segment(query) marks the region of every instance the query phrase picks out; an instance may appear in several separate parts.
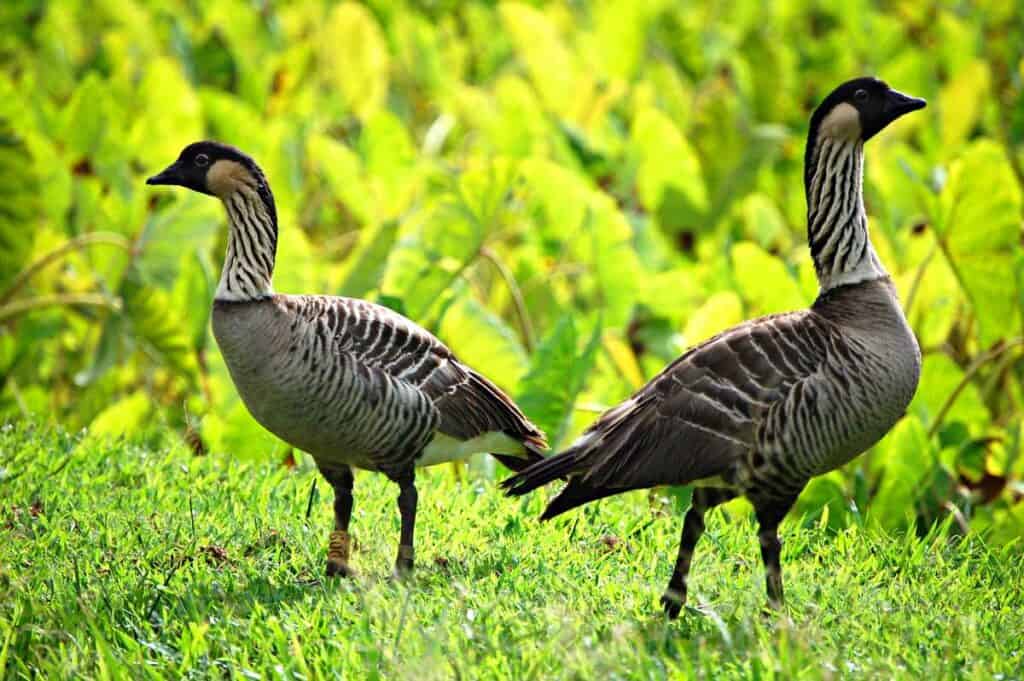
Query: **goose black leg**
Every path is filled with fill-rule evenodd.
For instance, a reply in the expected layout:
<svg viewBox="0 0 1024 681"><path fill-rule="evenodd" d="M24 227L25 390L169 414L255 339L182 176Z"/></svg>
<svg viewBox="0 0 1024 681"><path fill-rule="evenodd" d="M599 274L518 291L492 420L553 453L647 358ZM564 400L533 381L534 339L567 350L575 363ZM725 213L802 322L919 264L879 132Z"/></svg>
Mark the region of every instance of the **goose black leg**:
<svg viewBox="0 0 1024 681"><path fill-rule="evenodd" d="M754 501L756 515L759 525L758 535L764 567L769 610L779 610L784 604L784 597L780 558L782 543L778 535L778 527L782 520L796 501L796 497L783 500L776 499L761 503Z"/></svg>
<svg viewBox="0 0 1024 681"><path fill-rule="evenodd" d="M330 536L326 572L327 576L351 577L354 573L349 564L351 549L351 537L348 531L350 522L353 504L352 492L354 481L352 470L348 466L332 467L320 467L321 472L334 490L334 506L335 524Z"/></svg>
<svg viewBox="0 0 1024 681"><path fill-rule="evenodd" d="M418 495L414 482L414 474L411 472L395 480L400 485L400 492L398 498L398 506L401 517L401 523L400 540L395 568L396 576L402 577L412 573L414 561L414 532L417 507Z"/></svg>
<svg viewBox="0 0 1024 681"><path fill-rule="evenodd" d="M694 549L705 529L704 516L706 511L737 496L734 491L718 488L696 488L693 494L690 508L685 516L676 564L667 588L661 599L662 607L670 619L677 618L687 598L687 581Z"/></svg>

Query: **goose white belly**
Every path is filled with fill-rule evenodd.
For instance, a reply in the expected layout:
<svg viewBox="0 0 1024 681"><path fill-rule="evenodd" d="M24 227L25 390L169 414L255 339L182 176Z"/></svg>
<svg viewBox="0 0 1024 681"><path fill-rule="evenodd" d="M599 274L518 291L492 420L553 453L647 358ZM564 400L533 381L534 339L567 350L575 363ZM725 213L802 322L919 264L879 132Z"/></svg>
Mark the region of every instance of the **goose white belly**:
<svg viewBox="0 0 1024 681"><path fill-rule="evenodd" d="M519 455L525 454L525 450L521 443L501 432L488 432L465 441L454 438L437 431L425 448L422 455L416 461L416 467L424 467L450 461L463 460L477 453Z"/></svg>

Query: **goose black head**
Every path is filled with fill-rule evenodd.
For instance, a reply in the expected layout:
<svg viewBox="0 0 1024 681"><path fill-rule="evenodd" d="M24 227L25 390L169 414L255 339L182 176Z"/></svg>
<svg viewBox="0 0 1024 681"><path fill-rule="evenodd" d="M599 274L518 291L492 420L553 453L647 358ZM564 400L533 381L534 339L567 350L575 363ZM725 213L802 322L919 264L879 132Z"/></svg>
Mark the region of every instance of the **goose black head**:
<svg viewBox="0 0 1024 681"><path fill-rule="evenodd" d="M147 179L147 185L175 185L182 186L207 195L222 197L229 195L243 182L255 188L265 183L262 173L251 157L232 146L214 141L199 141L186 146L179 155L177 160L161 172Z"/></svg>
<svg viewBox="0 0 1024 681"><path fill-rule="evenodd" d="M908 113L926 107L925 100L909 96L892 89L884 82L872 77L864 77L848 81L840 85L827 96L812 115L810 129L813 136L865 142L898 118Z"/></svg>
<svg viewBox="0 0 1024 681"><path fill-rule="evenodd" d="M199 141L186 146L179 155L177 160L161 172L147 179L147 185L178 185L205 194L226 200L238 191L247 190L255 193L265 205L269 213L276 222L276 211L273 197L264 174L252 158L235 147L217 141Z"/></svg>

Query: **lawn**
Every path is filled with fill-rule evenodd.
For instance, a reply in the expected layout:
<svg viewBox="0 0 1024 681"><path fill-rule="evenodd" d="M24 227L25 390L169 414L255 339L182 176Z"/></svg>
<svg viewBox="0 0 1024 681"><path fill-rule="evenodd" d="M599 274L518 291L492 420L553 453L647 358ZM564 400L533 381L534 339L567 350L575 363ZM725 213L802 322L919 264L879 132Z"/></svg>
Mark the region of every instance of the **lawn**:
<svg viewBox="0 0 1024 681"><path fill-rule="evenodd" d="M946 524L923 537L887 535L857 526L835 534L789 519L784 526L784 570L789 601L783 616L764 616L762 574L752 523L740 505L713 512L694 564L691 605L678 622L667 622L656 608L676 547L681 516L672 497L639 493L613 498L549 524L535 523L544 495L513 502L503 497L478 465L460 473L445 465L419 475L418 569L413 580L398 584L389 578L398 529L396 488L379 475L357 474L354 522L356 580L327 582L321 577L330 518L329 493L321 482L309 503L315 472L303 464L293 468L216 456L196 457L168 431L127 442L108 442L23 426L6 426L0 437L0 671L5 677L444 678L865 678L1020 678L1024 659L1024 560L1019 543L996 551L975 535L961 540Z"/></svg>

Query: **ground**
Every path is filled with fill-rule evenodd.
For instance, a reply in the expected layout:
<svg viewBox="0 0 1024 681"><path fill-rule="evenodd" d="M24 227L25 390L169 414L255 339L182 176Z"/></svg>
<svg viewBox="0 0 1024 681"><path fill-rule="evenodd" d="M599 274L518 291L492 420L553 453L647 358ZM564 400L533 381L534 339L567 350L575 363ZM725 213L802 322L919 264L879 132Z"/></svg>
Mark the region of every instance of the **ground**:
<svg viewBox="0 0 1024 681"><path fill-rule="evenodd" d="M323 580L331 496L321 482L310 503L315 471L216 455L195 457L166 432L129 442L106 442L23 426L7 426L0 435L0 677L126 677L511 679L588 678L1020 678L1024 667L1024 554L1020 546L989 547L979 538L954 538L946 525L924 536L891 536L859 526L833 534L791 518L783 526L783 565L788 602L785 614L765 617L763 582L754 529L747 515L734 509L712 512L693 566L691 604L676 623L665 620L656 607L672 566L682 521L676 504L659 494L634 493L603 501L548 524L535 522L547 492L514 501L503 498L493 481L443 465L420 474L416 578L403 584L388 579L398 540L397 488L381 476L363 472L356 477L354 581Z"/></svg>

